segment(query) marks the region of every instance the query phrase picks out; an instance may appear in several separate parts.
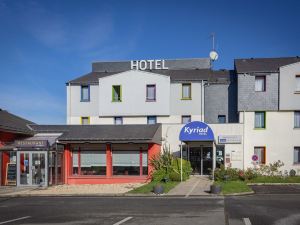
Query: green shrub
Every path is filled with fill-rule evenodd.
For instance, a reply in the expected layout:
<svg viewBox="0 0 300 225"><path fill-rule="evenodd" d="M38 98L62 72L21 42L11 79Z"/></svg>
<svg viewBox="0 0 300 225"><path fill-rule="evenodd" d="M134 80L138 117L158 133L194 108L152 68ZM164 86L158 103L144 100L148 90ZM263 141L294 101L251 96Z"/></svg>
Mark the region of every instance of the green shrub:
<svg viewBox="0 0 300 225"><path fill-rule="evenodd" d="M160 182L161 181L166 178L169 178L169 176L166 171L167 170L161 169L159 170L155 170L152 174L152 181Z"/></svg>
<svg viewBox="0 0 300 225"><path fill-rule="evenodd" d="M170 152L168 148L164 147L163 152L159 155L151 160L151 163L154 168L154 172L152 174L152 180L155 181L159 181L159 182L166 179L168 180L175 181L180 181L181 176L180 173L181 166L180 163L180 158L175 158ZM184 180L188 179L192 171L191 165L189 161L185 160L182 160L182 166L183 180Z"/></svg>
<svg viewBox="0 0 300 225"><path fill-rule="evenodd" d="M279 160L275 162L265 165L260 165L260 166L257 170L258 174L261 176L282 176L282 172L278 169L284 166L284 163Z"/></svg>
<svg viewBox="0 0 300 225"><path fill-rule="evenodd" d="M296 171L293 169L291 169L289 173L290 176L292 177L296 176Z"/></svg>
<svg viewBox="0 0 300 225"><path fill-rule="evenodd" d="M224 165L221 165L221 167L216 169L215 169L214 173L214 177L216 181L234 181L243 179L244 175L241 170L234 168L225 168Z"/></svg>
<svg viewBox="0 0 300 225"><path fill-rule="evenodd" d="M245 170L244 174L245 180L252 180L258 176L257 170L253 168L247 168L249 169Z"/></svg>
<svg viewBox="0 0 300 225"><path fill-rule="evenodd" d="M187 180L189 177L192 171L192 169L191 165L189 161L183 159L182 162L182 174L183 180ZM179 174L179 181L180 179L181 162L180 160L182 159L178 158L174 158L176 159L172 160L172 174L174 173ZM170 179L172 180L171 176ZM175 176L174 174L173 176ZM175 179L174 181L176 181Z"/></svg>

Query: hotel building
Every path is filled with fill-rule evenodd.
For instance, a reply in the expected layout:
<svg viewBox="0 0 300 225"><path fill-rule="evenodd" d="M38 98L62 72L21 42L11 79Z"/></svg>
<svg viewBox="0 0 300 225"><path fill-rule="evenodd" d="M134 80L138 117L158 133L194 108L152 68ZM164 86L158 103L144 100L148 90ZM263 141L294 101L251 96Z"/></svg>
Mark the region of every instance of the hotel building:
<svg viewBox="0 0 300 225"><path fill-rule="evenodd" d="M17 162L19 185L22 177L25 184L31 184L27 179L32 180L34 176L30 171L26 174L27 165L33 165L33 154L36 149L49 152L45 157L45 164L52 165L52 171L46 169L43 185L60 182L69 184L137 182L149 179L152 171L150 160L164 148L169 149L176 156L185 158L191 162L194 174L209 175L213 169L223 164L227 167L244 169L257 165L270 163L280 160L284 162L283 172L293 169L300 175L300 57L287 57L285 58L263 58L235 59L233 70L213 70L211 60L206 58L167 60L151 60L108 62L94 62L90 73L66 82L67 102L67 125L28 125L33 133L32 137L6 145L2 150L15 149L18 153ZM43 146L37 146L36 140L46 140ZM28 159L23 154L28 154Z"/></svg>

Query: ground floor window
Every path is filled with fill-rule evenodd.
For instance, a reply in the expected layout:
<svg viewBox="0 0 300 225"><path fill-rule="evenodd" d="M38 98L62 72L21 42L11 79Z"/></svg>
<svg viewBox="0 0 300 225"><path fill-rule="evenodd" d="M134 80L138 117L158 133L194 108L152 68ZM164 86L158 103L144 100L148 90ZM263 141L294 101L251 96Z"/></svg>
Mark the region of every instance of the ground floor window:
<svg viewBox="0 0 300 225"><path fill-rule="evenodd" d="M148 173L148 163L147 152L137 151L128 151L122 150L124 151L113 151L112 157L113 171L113 175L134 175L132 176L147 175Z"/></svg>
<svg viewBox="0 0 300 225"><path fill-rule="evenodd" d="M74 151L72 152L73 158L73 167L72 172L73 170L73 175L106 175L106 152L104 151Z"/></svg>
<svg viewBox="0 0 300 225"><path fill-rule="evenodd" d="M254 147L254 154L258 156L258 163L261 164L265 164L266 162L266 152L265 147Z"/></svg>
<svg viewBox="0 0 300 225"><path fill-rule="evenodd" d="M300 164L300 147L294 147L294 164Z"/></svg>

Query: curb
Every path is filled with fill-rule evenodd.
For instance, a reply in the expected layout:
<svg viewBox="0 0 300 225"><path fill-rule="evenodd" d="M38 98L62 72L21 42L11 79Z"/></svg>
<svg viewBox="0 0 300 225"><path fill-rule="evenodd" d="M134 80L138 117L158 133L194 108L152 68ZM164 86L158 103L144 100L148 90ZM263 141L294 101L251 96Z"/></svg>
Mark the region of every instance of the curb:
<svg viewBox="0 0 300 225"><path fill-rule="evenodd" d="M252 195L256 193L253 191L250 192L246 192L238 193L227 194L223 194L223 196L241 196Z"/></svg>
<svg viewBox="0 0 300 225"><path fill-rule="evenodd" d="M271 185L277 186L284 185L300 185L300 183L247 183L248 186L253 186L257 185L255 186Z"/></svg>
<svg viewBox="0 0 300 225"><path fill-rule="evenodd" d="M156 195L152 193L148 194L132 194L124 193L122 194L58 194L54 195L46 194L14 194L0 195L0 198L4 198L23 197L140 197L159 198L186 198L186 196L184 195L170 195L164 194L160 195ZM224 196L222 195L213 195L209 194L211 195L191 195L187 198L193 198L197 197L202 198L221 198Z"/></svg>

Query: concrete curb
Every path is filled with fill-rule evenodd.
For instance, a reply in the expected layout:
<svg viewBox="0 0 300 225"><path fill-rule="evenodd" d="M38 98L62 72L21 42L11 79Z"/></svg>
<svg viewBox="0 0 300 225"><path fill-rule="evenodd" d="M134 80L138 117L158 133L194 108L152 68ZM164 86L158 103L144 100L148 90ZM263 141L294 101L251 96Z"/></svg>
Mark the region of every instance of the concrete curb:
<svg viewBox="0 0 300 225"><path fill-rule="evenodd" d="M247 183L248 186L253 186L258 185L256 186L269 185L275 185L273 186L280 185L300 185L300 183Z"/></svg>
<svg viewBox="0 0 300 225"><path fill-rule="evenodd" d="M48 194L10 194L0 195L0 198L4 198L23 197L135 197L164 198L187 198L185 195L170 195L164 194L160 195L156 195L152 193L148 194L132 194L125 193L121 194L58 194L54 195ZM190 195L188 198L193 198L197 197L202 198L221 198L224 196L222 195Z"/></svg>
<svg viewBox="0 0 300 225"><path fill-rule="evenodd" d="M223 196L237 196L252 195L256 193L253 191L250 192L246 192L238 193L227 194L223 194Z"/></svg>

